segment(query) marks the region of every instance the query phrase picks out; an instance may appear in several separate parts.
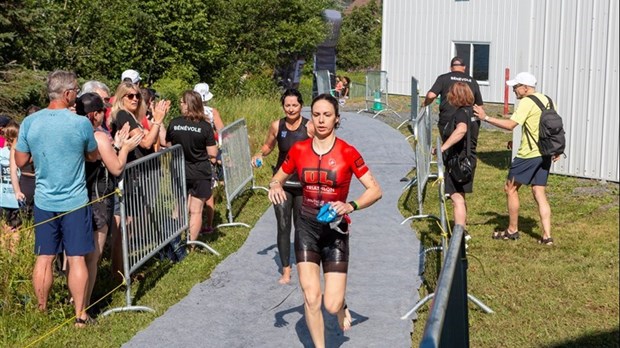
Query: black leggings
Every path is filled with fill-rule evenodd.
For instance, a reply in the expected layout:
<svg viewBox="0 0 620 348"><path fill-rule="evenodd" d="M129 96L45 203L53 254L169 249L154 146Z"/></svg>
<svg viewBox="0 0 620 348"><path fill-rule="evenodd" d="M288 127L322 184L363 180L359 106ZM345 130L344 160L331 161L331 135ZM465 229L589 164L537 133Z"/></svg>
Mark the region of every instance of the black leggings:
<svg viewBox="0 0 620 348"><path fill-rule="evenodd" d="M291 188L285 187L284 189L287 199L280 204L274 205L274 208L277 221L277 245L282 267L290 267L290 247L291 222L293 222L295 228L297 228L297 221L301 207L302 201L302 193L300 188Z"/></svg>

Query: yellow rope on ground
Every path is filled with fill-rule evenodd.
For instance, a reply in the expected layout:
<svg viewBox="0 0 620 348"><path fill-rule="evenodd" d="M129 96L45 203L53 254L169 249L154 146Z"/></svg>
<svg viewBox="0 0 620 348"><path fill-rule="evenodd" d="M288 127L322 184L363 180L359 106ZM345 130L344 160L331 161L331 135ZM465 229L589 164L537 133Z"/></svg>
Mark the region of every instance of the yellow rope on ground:
<svg viewBox="0 0 620 348"><path fill-rule="evenodd" d="M42 340L49 336L58 330L62 327L73 321L77 318L77 314L63 322L29 344L25 348L31 347ZM126 278L120 272L123 279L122 283L103 296L99 299L86 308L84 310L80 315L95 305L100 302L105 298L109 296L118 289L122 286L126 284Z"/></svg>
<svg viewBox="0 0 620 348"><path fill-rule="evenodd" d="M108 194L87 203L79 207L69 211L64 212L54 217L25 228L22 228L17 231L18 232L26 231L34 228L37 226L42 225L49 222L76 211L85 207L101 201L110 196L117 194L120 196L122 195L121 189L117 188L114 191Z"/></svg>

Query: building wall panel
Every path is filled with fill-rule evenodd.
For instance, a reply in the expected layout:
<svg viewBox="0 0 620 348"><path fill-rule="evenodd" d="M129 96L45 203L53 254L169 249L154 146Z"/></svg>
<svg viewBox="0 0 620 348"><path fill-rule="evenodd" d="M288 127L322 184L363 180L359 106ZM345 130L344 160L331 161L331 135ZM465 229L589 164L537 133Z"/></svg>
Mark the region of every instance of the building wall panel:
<svg viewBox="0 0 620 348"><path fill-rule="evenodd" d="M552 172L581 177L619 181L620 168L618 106L618 57L619 43L618 2L613 0L503 0L476 0L469 1L437 0L432 2L417 0L384 0L382 69L388 72L390 93L409 95L411 76L418 78L420 94L425 94L438 75L449 71L449 61L452 57L452 45L454 41L490 43L489 82L481 84L481 92L486 103L504 103L504 69L509 68L512 77L520 71L529 71L536 75L539 81L537 89L553 99L564 119L568 144L567 151L568 157L554 164ZM516 99L510 90L509 103L515 103ZM515 140L521 135L517 130Z"/></svg>

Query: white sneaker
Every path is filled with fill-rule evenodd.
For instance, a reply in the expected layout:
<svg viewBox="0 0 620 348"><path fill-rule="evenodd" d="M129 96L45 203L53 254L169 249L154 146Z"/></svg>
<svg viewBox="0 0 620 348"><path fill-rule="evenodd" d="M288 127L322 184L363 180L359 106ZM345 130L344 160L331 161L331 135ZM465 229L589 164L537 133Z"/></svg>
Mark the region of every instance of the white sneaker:
<svg viewBox="0 0 620 348"><path fill-rule="evenodd" d="M470 234L469 235L468 231L464 230L464 240L467 242L471 240L472 238Z"/></svg>

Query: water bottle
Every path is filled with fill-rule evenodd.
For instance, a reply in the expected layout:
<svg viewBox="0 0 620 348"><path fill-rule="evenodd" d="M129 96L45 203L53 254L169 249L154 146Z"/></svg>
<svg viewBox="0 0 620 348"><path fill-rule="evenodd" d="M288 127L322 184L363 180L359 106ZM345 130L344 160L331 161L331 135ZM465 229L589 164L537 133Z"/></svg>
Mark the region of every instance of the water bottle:
<svg viewBox="0 0 620 348"><path fill-rule="evenodd" d="M262 166L262 160L261 158L257 158L255 161L256 167L259 168Z"/></svg>

